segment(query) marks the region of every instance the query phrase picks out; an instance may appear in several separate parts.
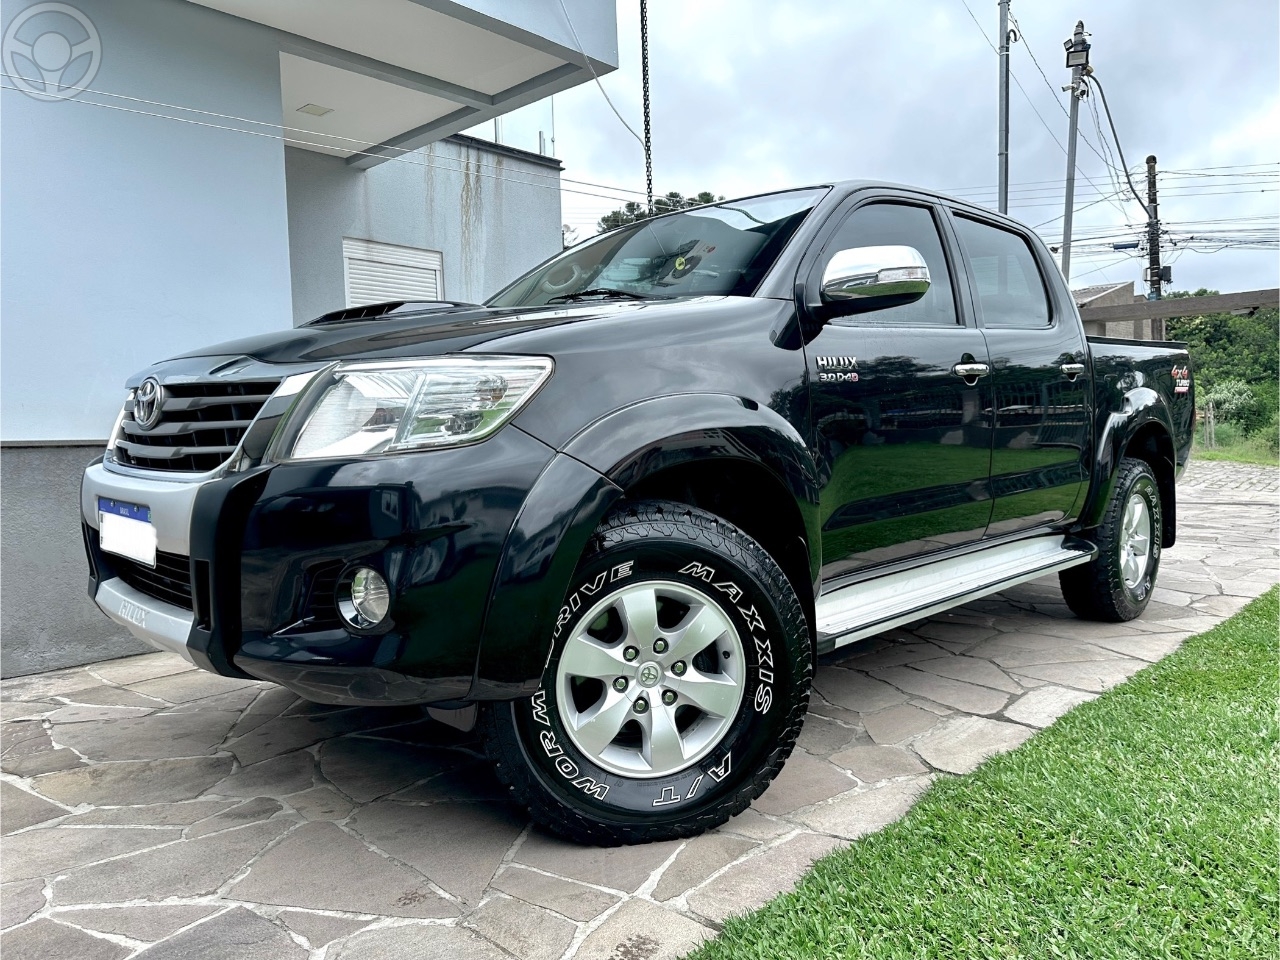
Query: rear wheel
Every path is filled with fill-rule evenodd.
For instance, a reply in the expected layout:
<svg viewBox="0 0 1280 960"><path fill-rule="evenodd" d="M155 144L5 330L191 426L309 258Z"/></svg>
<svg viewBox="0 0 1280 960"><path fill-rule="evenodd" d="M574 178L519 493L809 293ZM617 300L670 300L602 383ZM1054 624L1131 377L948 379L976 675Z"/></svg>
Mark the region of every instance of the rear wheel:
<svg viewBox="0 0 1280 960"><path fill-rule="evenodd" d="M1059 573L1064 598L1071 610L1083 619L1115 622L1132 620L1141 615L1150 600L1158 571L1162 541L1162 508L1157 481L1148 464L1140 460L1126 458L1121 461L1112 495L1094 538L1098 548L1098 556L1089 563Z"/></svg>
<svg viewBox="0 0 1280 960"><path fill-rule="evenodd" d="M576 840L605 844L659 840L696 834L743 810L773 780L794 745L807 705L812 666L808 630L795 593L774 560L743 532L712 515L682 504L654 501L631 505L609 517L591 540L553 630L553 646L540 689L532 699L496 705L487 712L485 739L499 776L540 825Z"/></svg>

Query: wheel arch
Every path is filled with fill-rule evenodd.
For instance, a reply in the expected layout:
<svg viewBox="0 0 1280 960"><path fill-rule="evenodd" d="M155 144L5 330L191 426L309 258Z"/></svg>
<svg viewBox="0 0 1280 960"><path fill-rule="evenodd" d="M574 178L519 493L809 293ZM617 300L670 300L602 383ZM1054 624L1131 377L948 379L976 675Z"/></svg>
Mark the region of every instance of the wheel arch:
<svg viewBox="0 0 1280 960"><path fill-rule="evenodd" d="M772 409L749 399L723 394L665 396L628 407L598 421L571 440L564 450L592 465L623 490L628 499L668 499L704 509L734 524L762 545L785 572L805 610L812 634L813 606L821 563L818 468L807 445L793 424ZM631 441L640 434L647 437L641 444Z"/></svg>
<svg viewBox="0 0 1280 960"><path fill-rule="evenodd" d="M795 592L805 614L811 642L816 643L815 618L815 570L811 563L810 545L814 542L806 528L801 510L782 482L758 461L734 457L715 457L688 460L645 475L623 490L628 500L669 500L700 508L732 524L756 541L780 566Z"/></svg>
<svg viewBox="0 0 1280 960"><path fill-rule="evenodd" d="M714 513L741 528L775 558L796 591L813 637L815 586L821 562L817 469L799 432L778 413L749 400L722 394L688 394L643 401L602 417L569 440L536 482L507 537L491 591L470 695L470 699L508 699L534 693L550 650L551 628L588 539L611 509L622 499L673 499ZM764 508L745 509L746 495L763 491ZM733 493L716 492L727 483Z"/></svg>
<svg viewBox="0 0 1280 960"><path fill-rule="evenodd" d="M1169 409L1161 396L1151 388L1141 387L1125 395L1121 411L1110 414L1104 421L1099 435L1091 495L1080 520L1080 526L1087 529L1098 525L1112 494L1121 459L1134 458L1146 462L1156 477L1162 503L1162 542L1165 547L1174 545L1176 534L1176 455Z"/></svg>
<svg viewBox="0 0 1280 960"><path fill-rule="evenodd" d="M1161 499L1162 515L1162 545L1166 547L1173 546L1176 538L1176 519L1175 452L1171 435L1166 426L1157 420L1149 420L1140 426L1125 446L1123 457L1145 461L1155 476Z"/></svg>

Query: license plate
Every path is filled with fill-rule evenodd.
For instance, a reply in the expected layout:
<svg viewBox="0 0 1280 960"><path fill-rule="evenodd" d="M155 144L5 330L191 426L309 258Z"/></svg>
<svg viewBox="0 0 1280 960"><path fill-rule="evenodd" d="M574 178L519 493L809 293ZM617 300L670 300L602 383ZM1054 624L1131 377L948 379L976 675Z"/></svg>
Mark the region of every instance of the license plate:
<svg viewBox="0 0 1280 960"><path fill-rule="evenodd" d="M150 522L151 512L149 507L103 497L98 497L100 528L100 546L104 551L132 559L151 567L156 564L157 536L156 529Z"/></svg>

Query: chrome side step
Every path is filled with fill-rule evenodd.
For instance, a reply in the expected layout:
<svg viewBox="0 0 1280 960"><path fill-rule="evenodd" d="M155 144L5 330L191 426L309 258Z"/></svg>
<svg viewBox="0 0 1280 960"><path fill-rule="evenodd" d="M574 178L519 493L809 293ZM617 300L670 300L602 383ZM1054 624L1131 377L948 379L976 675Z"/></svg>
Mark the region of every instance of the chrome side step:
<svg viewBox="0 0 1280 960"><path fill-rule="evenodd" d="M1097 554L1093 545L1077 539L1057 535L998 545L855 583L819 596L816 611L819 653L824 653L858 640L1033 579L1088 562Z"/></svg>

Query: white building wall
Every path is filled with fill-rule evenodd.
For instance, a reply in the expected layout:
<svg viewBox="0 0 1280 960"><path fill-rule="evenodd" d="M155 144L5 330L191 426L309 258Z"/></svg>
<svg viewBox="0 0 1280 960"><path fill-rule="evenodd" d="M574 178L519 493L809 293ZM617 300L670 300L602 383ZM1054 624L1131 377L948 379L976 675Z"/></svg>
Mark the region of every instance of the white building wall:
<svg viewBox="0 0 1280 960"><path fill-rule="evenodd" d="M43 102L6 88L1 101L0 188L2 357L0 369L0 439L7 441L104 440L122 403L126 376L157 360L201 344L288 326L292 317L282 140L217 129L225 120L138 101L177 105L279 125L281 118L277 40L272 30L177 0L73 0L101 34L101 65L88 90L71 100ZM24 0L5 0L2 25L7 26L31 4Z"/></svg>
<svg viewBox="0 0 1280 960"><path fill-rule="evenodd" d="M368 240L439 252L443 262L443 297L476 303L561 249L559 163L546 158L514 156L513 152L462 137L436 142L399 160L389 161L366 170L355 169L338 158L294 148L286 149L290 247L293 275L294 323L301 323L345 305L342 238Z"/></svg>

